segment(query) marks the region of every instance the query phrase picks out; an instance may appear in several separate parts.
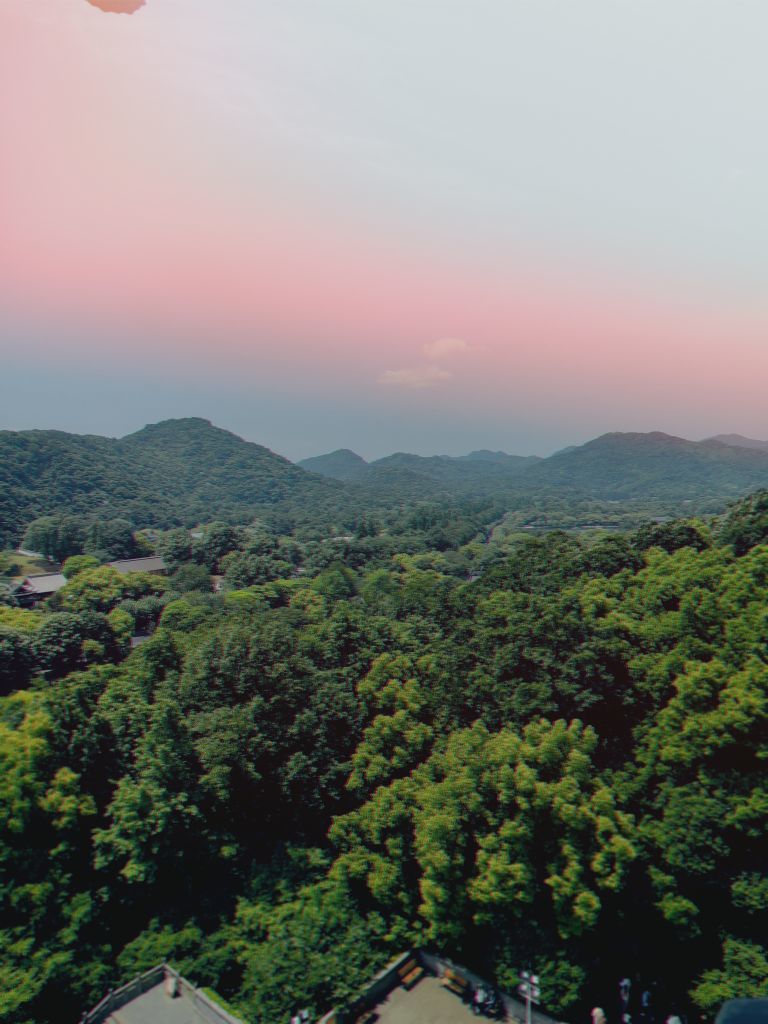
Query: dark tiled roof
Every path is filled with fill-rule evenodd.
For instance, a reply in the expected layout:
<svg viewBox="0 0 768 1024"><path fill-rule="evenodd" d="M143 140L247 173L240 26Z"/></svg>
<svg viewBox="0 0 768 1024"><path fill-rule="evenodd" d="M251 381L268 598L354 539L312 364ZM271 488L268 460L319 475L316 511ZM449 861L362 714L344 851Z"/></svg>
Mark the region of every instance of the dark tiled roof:
<svg viewBox="0 0 768 1024"><path fill-rule="evenodd" d="M21 584L22 591L29 594L36 594L42 596L54 593L63 587L67 582L66 578L60 573L27 576Z"/></svg>
<svg viewBox="0 0 768 1024"><path fill-rule="evenodd" d="M134 572L158 572L165 571L166 567L164 560L161 556L149 556L140 558L128 559L113 561L107 564L123 574Z"/></svg>

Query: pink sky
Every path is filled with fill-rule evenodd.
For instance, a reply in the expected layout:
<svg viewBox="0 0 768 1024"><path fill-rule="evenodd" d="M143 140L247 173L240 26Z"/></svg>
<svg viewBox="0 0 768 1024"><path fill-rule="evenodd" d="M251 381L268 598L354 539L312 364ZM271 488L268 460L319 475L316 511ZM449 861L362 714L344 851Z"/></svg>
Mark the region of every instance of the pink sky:
<svg viewBox="0 0 768 1024"><path fill-rule="evenodd" d="M446 206L412 168L404 184L390 161L397 146L337 128L343 117L280 75L286 35L254 47L254 71L235 45L243 26L257 28L240 2L228 13L212 0L174 0L151 0L132 17L104 14L80 0L7 0L0 11L2 147L0 203L0 311L9 323L34 327L28 358L119 371L127 356L107 339L129 335L132 361L151 360L155 373L171 375L183 360L185 377L203 383L214 373L240 387L244 376L302 394L321 393L329 400L328 448L349 427L343 413L343 395L370 396L380 426L385 416L460 415L498 426L498 447L514 445L504 424L513 409L515 423L557 421L565 444L592 429L666 429L689 434L731 429L768 436L763 387L768 369L767 308L757 291L712 287L712 269L698 277L695 258L672 278L663 266L615 262L606 243L556 237L551 224L503 231L471 195ZM15 365L25 361L10 331L0 341ZM300 38L292 61L319 59ZM310 137L321 116L339 132ZM302 4L292 4L293 17L302 18ZM322 67L317 80L334 85Z"/></svg>

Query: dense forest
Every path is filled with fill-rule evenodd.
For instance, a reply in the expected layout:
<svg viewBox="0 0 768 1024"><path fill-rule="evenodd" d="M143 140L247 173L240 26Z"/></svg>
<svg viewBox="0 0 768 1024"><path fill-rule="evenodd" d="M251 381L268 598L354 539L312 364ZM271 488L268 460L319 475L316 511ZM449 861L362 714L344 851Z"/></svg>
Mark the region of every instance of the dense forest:
<svg viewBox="0 0 768 1024"><path fill-rule="evenodd" d="M63 556L67 584L39 608L0 607L0 1020L13 1024L74 1021L112 986L165 958L200 985L212 985L249 1022L277 1022L301 1004L317 1012L348 1000L387 959L412 943L439 947L510 989L521 966L532 966L541 974L544 1008L564 1020L580 1021L616 978L629 974L653 987L660 1005L710 1018L726 997L764 994L768 975L766 846L768 726L768 492L758 492L715 519L651 523L627 533L524 533L491 502L428 503L352 516L347 523L280 526L267 516L240 526L225 522L137 535L125 524L55 515L28 527ZM102 562L154 546L165 556L169 576L122 575Z"/></svg>

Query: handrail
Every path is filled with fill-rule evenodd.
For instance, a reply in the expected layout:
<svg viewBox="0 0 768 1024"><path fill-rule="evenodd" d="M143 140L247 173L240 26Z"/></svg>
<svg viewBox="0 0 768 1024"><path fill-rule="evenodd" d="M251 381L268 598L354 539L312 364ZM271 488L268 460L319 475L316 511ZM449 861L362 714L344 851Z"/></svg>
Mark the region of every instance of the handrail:
<svg viewBox="0 0 768 1024"><path fill-rule="evenodd" d="M114 1010L118 1009L164 980L170 976L176 978L179 984L179 995L186 991L198 1015L210 1024L244 1024L241 1020L234 1017L184 978L173 968L164 963L150 969L119 988L108 993L95 1008L83 1015L79 1024L103 1024Z"/></svg>
<svg viewBox="0 0 768 1024"><path fill-rule="evenodd" d="M125 1004L138 993L142 993L159 981L164 980L167 972L178 976L176 972L166 964L162 964L150 969L119 988L111 991L100 1001L95 1008L83 1015L80 1024L101 1024L114 1009Z"/></svg>
<svg viewBox="0 0 768 1024"><path fill-rule="evenodd" d="M397 969L412 958L434 975L443 976L447 970L456 970L474 985L488 985L482 978L470 970L446 957L422 948L411 948L394 959L388 965L366 984L365 988L360 991L357 998L344 1006L336 1006L319 1019L318 1024L344 1024L353 1019L364 1009L373 1009L385 998L386 994L401 983ZM510 1020L515 1021L520 1020L524 1014L518 1012L524 1005L516 997L504 992L500 992L501 1000ZM531 1015L532 1024L556 1024L553 1018L538 1010L532 1010Z"/></svg>

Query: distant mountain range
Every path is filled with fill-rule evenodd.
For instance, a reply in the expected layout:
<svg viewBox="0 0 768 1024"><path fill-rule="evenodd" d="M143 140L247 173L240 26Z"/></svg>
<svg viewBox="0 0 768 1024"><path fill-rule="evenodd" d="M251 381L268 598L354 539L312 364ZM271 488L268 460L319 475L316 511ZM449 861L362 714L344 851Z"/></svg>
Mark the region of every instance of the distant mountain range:
<svg viewBox="0 0 768 1024"><path fill-rule="evenodd" d="M602 501L687 501L708 508L768 485L768 443L729 434L695 442L661 433L608 433L585 444L564 449L545 459L484 450L457 457L397 453L368 463L348 448L294 464L262 446L244 440L200 418L159 422L121 439L39 430L0 433L0 542L17 541L29 521L51 511L65 511L96 518L124 517L139 526L189 524L221 518L242 522L267 511L307 522L323 518L349 518L350 513L421 499L488 498L516 505L538 495L576 495Z"/></svg>
<svg viewBox="0 0 768 1024"><path fill-rule="evenodd" d="M768 484L768 444L731 434L696 442L657 432L645 433L609 433L579 446L570 446L547 458L514 456L503 452L478 451L462 457L434 456L428 457L399 453L368 463L348 448L297 463L301 468L330 478L372 486L392 479L392 471L408 475L409 482L419 477L430 491L435 486L463 492L487 493L498 490L576 490L597 499L618 500L653 496L682 500L713 496L728 498Z"/></svg>
<svg viewBox="0 0 768 1024"><path fill-rule="evenodd" d="M338 480L357 483L376 489L398 483L412 485L419 482L429 490L444 489L461 493L472 491L485 494L490 490L502 488L529 467L542 460L535 456L525 457L483 450L459 457L443 456L420 456L401 452L369 462L347 448L324 455L300 461L297 465L308 471Z"/></svg>

